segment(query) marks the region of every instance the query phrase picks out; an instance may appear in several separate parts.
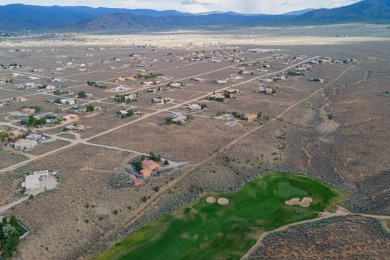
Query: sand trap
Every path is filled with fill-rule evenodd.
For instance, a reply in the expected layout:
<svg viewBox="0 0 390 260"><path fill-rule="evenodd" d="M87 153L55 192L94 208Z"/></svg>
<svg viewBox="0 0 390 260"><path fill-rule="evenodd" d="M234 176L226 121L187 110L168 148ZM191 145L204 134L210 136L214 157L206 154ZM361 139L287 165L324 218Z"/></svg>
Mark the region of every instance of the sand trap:
<svg viewBox="0 0 390 260"><path fill-rule="evenodd" d="M306 197L302 199L302 201L298 198L294 198L288 201L285 201L285 204L291 206L295 205L299 205L303 207L309 207L312 202L313 202L313 199L308 197Z"/></svg>
<svg viewBox="0 0 390 260"><path fill-rule="evenodd" d="M218 204L222 205L226 205L229 204L229 200L225 198L222 198L218 199Z"/></svg>
<svg viewBox="0 0 390 260"><path fill-rule="evenodd" d="M216 203L216 198L211 196L209 196L208 198L207 196L206 202L212 204L212 203Z"/></svg>

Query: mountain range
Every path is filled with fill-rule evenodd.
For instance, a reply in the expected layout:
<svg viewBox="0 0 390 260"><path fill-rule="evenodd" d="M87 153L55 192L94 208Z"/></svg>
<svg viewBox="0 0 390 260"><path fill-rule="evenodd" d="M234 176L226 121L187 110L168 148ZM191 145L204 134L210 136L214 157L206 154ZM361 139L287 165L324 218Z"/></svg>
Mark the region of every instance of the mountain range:
<svg viewBox="0 0 390 260"><path fill-rule="evenodd" d="M15 4L0 6L0 30L5 31L25 29L36 30L70 29L79 30L109 30L116 29L149 30L199 28L222 26L251 26L312 25L346 23L390 23L390 0L365 0L348 6L330 9L305 10L292 12L280 15L266 15L262 14L252 15L229 12L225 13L217 12L198 14L184 13L173 10L159 11L147 9L94 8L82 6L71 7L53 6L38 6Z"/></svg>

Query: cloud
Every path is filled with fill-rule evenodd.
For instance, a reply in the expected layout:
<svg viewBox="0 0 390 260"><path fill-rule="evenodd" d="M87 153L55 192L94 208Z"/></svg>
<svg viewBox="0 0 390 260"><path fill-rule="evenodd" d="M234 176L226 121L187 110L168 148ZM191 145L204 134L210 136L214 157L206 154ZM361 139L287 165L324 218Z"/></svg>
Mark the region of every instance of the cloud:
<svg viewBox="0 0 390 260"><path fill-rule="evenodd" d="M220 0L187 0L182 2L182 5L203 5L201 6L206 5L218 5L222 4L222 1Z"/></svg>
<svg viewBox="0 0 390 260"><path fill-rule="evenodd" d="M177 9L182 12L193 13L201 13L210 12L211 10L206 8L202 5L196 4L186 4L179 6Z"/></svg>

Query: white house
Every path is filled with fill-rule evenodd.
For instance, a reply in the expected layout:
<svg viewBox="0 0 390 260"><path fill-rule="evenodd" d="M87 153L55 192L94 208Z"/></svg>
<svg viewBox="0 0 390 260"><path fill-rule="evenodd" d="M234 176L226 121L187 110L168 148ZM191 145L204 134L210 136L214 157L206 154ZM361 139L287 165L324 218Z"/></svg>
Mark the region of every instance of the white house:
<svg viewBox="0 0 390 260"><path fill-rule="evenodd" d="M39 189L40 187L40 183L39 178L38 178L34 175L30 175L26 176L25 182L22 183L22 188L24 188L26 190L30 190Z"/></svg>
<svg viewBox="0 0 390 260"><path fill-rule="evenodd" d="M259 80L263 83L270 83L274 81L275 80L267 78L265 79L264 79Z"/></svg>
<svg viewBox="0 0 390 260"><path fill-rule="evenodd" d="M217 80L217 84L219 85L223 84L227 84L228 83L227 80Z"/></svg>
<svg viewBox="0 0 390 260"><path fill-rule="evenodd" d="M22 183L22 188L23 188L28 191L41 188L40 187L40 182L43 178L47 178L50 175L48 170L42 170L44 171L39 171L35 172L31 175L27 175L25 179L25 182Z"/></svg>
<svg viewBox="0 0 390 260"><path fill-rule="evenodd" d="M66 104L73 105L75 104L75 99L69 98L65 99L61 99L60 102L61 104L66 105Z"/></svg>
<svg viewBox="0 0 390 260"><path fill-rule="evenodd" d="M37 146L38 144L36 140L32 140L20 139L22 140L17 140L14 144L14 148L18 150L22 150L31 149Z"/></svg>
<svg viewBox="0 0 390 260"><path fill-rule="evenodd" d="M124 91L128 90L128 88L123 86L118 86L120 87L111 88L112 91Z"/></svg>
<svg viewBox="0 0 390 260"><path fill-rule="evenodd" d="M38 177L38 179L42 179L48 177L49 177L49 172L48 170L44 170L42 171L38 171L34 172L34 176Z"/></svg>
<svg viewBox="0 0 390 260"><path fill-rule="evenodd" d="M188 109L193 110L191 111L201 110L201 106L197 104L190 104L189 106L188 104Z"/></svg>
<svg viewBox="0 0 390 260"><path fill-rule="evenodd" d="M169 86L172 88L181 88L182 86L183 85L179 82L175 83L171 83Z"/></svg>

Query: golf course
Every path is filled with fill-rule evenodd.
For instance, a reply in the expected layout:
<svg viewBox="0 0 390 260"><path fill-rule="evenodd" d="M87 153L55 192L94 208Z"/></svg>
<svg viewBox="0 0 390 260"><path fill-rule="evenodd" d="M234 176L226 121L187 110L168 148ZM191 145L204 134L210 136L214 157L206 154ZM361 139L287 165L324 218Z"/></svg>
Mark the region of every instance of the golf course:
<svg viewBox="0 0 390 260"><path fill-rule="evenodd" d="M219 193L211 192L206 194L196 202L180 209L168 215L137 230L104 252L94 258L99 260L106 259L233 259L238 259L248 251L262 232L272 230L285 225L319 217L319 213L335 206L341 199L342 195L321 181L311 178L292 174L272 173L267 173L254 180L247 183L238 191L234 193ZM308 201L307 205L286 205L286 201L304 199ZM225 205L215 202L221 198ZM206 198L215 197L211 200Z"/></svg>

